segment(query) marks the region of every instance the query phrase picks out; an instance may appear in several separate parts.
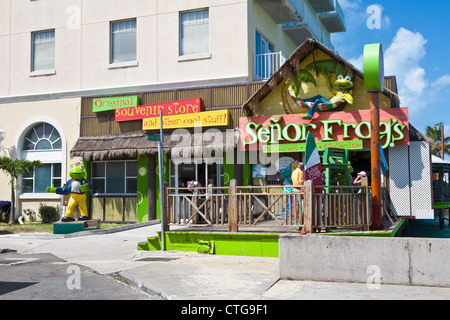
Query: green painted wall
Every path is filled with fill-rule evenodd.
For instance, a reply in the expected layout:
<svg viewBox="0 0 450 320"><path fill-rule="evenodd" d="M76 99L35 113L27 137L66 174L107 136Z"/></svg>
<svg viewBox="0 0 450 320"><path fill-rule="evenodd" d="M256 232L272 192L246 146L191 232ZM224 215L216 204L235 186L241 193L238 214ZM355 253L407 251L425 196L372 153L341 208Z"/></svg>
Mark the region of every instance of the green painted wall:
<svg viewBox="0 0 450 320"><path fill-rule="evenodd" d="M156 176L157 181L156 182L156 217L157 219L161 219L160 198L159 177L159 157L157 157ZM164 182L169 182L169 163L170 159L168 154L164 153L163 161L164 169L163 173L164 177Z"/></svg>
<svg viewBox="0 0 450 320"><path fill-rule="evenodd" d="M85 173L85 179L86 179L92 183L91 176L91 162L90 162L83 158L82 162L83 162ZM90 202L91 191L87 192L86 193L86 202L88 213L90 213L91 200ZM65 183L63 180L63 184Z"/></svg>
<svg viewBox="0 0 450 320"><path fill-rule="evenodd" d="M225 151L224 157L225 161L224 162L224 186L229 186L232 179L234 179L235 175L235 164L233 163L227 163L231 161L226 161L227 158L228 160L227 154ZM235 152L230 152L233 153Z"/></svg>
<svg viewBox="0 0 450 320"><path fill-rule="evenodd" d="M148 201L148 155L141 155L138 157L137 170L137 222L143 222L148 221L148 212L149 208Z"/></svg>
<svg viewBox="0 0 450 320"><path fill-rule="evenodd" d="M165 232L165 238L166 250L170 250L205 253L207 251L212 254L223 255L253 256L266 257L278 257L279 251L278 238L279 234L260 234L238 233L211 233L189 232ZM161 249L160 233L158 233L158 238L151 238L145 243L138 244L138 250L148 250L152 251Z"/></svg>

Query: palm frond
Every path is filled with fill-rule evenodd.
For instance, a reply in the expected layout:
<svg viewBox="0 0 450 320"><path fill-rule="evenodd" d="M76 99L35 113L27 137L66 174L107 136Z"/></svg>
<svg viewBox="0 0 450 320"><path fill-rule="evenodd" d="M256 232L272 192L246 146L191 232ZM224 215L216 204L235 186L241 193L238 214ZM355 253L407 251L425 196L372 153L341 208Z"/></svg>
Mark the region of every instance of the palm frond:
<svg viewBox="0 0 450 320"><path fill-rule="evenodd" d="M295 71L293 73L294 80L292 84L292 89L293 89L296 96L297 96L300 90L301 86L301 82L306 82L306 83L310 82L317 86L316 81L313 76L308 70L304 69L299 69L301 70Z"/></svg>

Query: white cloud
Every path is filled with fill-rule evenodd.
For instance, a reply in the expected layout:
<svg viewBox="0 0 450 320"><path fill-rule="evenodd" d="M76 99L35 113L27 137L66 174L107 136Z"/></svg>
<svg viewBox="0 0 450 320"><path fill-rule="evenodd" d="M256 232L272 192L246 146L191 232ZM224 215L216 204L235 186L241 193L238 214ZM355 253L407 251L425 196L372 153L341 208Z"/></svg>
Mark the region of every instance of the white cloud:
<svg viewBox="0 0 450 320"><path fill-rule="evenodd" d="M391 44L384 50L384 66L386 76L392 75L396 75L399 96L402 107L408 107L412 117L420 114L419 111L423 111L424 105L431 109L439 105L439 101L442 97L444 90L450 91L450 74L443 75L434 81L429 81L426 70L421 65L422 60L426 57L426 47L427 41L420 32L413 32L405 28L400 28L394 37ZM356 67L363 71L363 55L348 60Z"/></svg>
<svg viewBox="0 0 450 320"><path fill-rule="evenodd" d="M395 75L397 79L398 88L401 106L409 108L412 113L419 111L428 98L426 89L429 87L429 82L426 77L426 70L420 66L420 62L426 56L426 50L425 46L428 41L418 32L413 32L404 28L400 28L397 32L390 46L385 51L385 75Z"/></svg>
<svg viewBox="0 0 450 320"><path fill-rule="evenodd" d="M431 87L435 89L441 89L447 86L450 86L450 75L446 74L440 77L435 81L431 84Z"/></svg>
<svg viewBox="0 0 450 320"><path fill-rule="evenodd" d="M418 32L415 33L404 28L400 28L394 38L390 46L386 49L384 54L385 60L385 74L394 74L402 78L412 69L416 69L419 65L420 60L426 55L425 45L428 41Z"/></svg>
<svg viewBox="0 0 450 320"><path fill-rule="evenodd" d="M348 60L353 66L362 71L363 69L363 55L360 56L356 58L353 58Z"/></svg>
<svg viewBox="0 0 450 320"><path fill-rule="evenodd" d="M423 90L428 86L428 81L425 76L426 74L425 69L424 69L420 67L416 67L411 69L406 72L404 80L404 84L411 92L415 92L418 94L422 94Z"/></svg>

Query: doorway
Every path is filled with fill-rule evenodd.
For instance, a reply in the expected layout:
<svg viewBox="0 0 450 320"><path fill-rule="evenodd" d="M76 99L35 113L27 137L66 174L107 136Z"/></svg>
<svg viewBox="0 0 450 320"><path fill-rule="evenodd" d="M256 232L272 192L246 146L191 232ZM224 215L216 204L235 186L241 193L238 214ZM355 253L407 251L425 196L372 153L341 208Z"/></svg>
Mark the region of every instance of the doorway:
<svg viewBox="0 0 450 320"><path fill-rule="evenodd" d="M203 187L207 187L212 181L213 187L221 187L224 183L224 167L222 162L217 163L217 159L207 159L195 160L191 163L179 163L171 161L170 164L170 177L169 186L177 188L186 187L191 180L199 181Z"/></svg>

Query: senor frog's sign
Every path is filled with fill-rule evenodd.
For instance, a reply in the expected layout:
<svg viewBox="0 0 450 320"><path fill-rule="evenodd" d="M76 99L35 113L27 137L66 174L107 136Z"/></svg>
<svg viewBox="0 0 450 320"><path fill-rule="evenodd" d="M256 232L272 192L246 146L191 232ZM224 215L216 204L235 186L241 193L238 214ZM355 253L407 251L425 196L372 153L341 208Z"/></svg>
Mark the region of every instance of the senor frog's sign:
<svg viewBox="0 0 450 320"><path fill-rule="evenodd" d="M308 131L311 131L316 142L325 143L332 147L339 147L339 142L362 140L361 148L370 145L370 110L359 110L355 111L327 112L318 113L312 120L302 120L298 114L290 114L266 116L240 117L240 126L241 146L243 150L255 150L262 149L266 152L288 152L287 148L295 148L295 151L301 151L301 148L297 148L292 143L305 143ZM408 112L407 108L380 109L380 137L383 148L396 145L409 145L409 131ZM336 146L332 145L335 141Z"/></svg>

